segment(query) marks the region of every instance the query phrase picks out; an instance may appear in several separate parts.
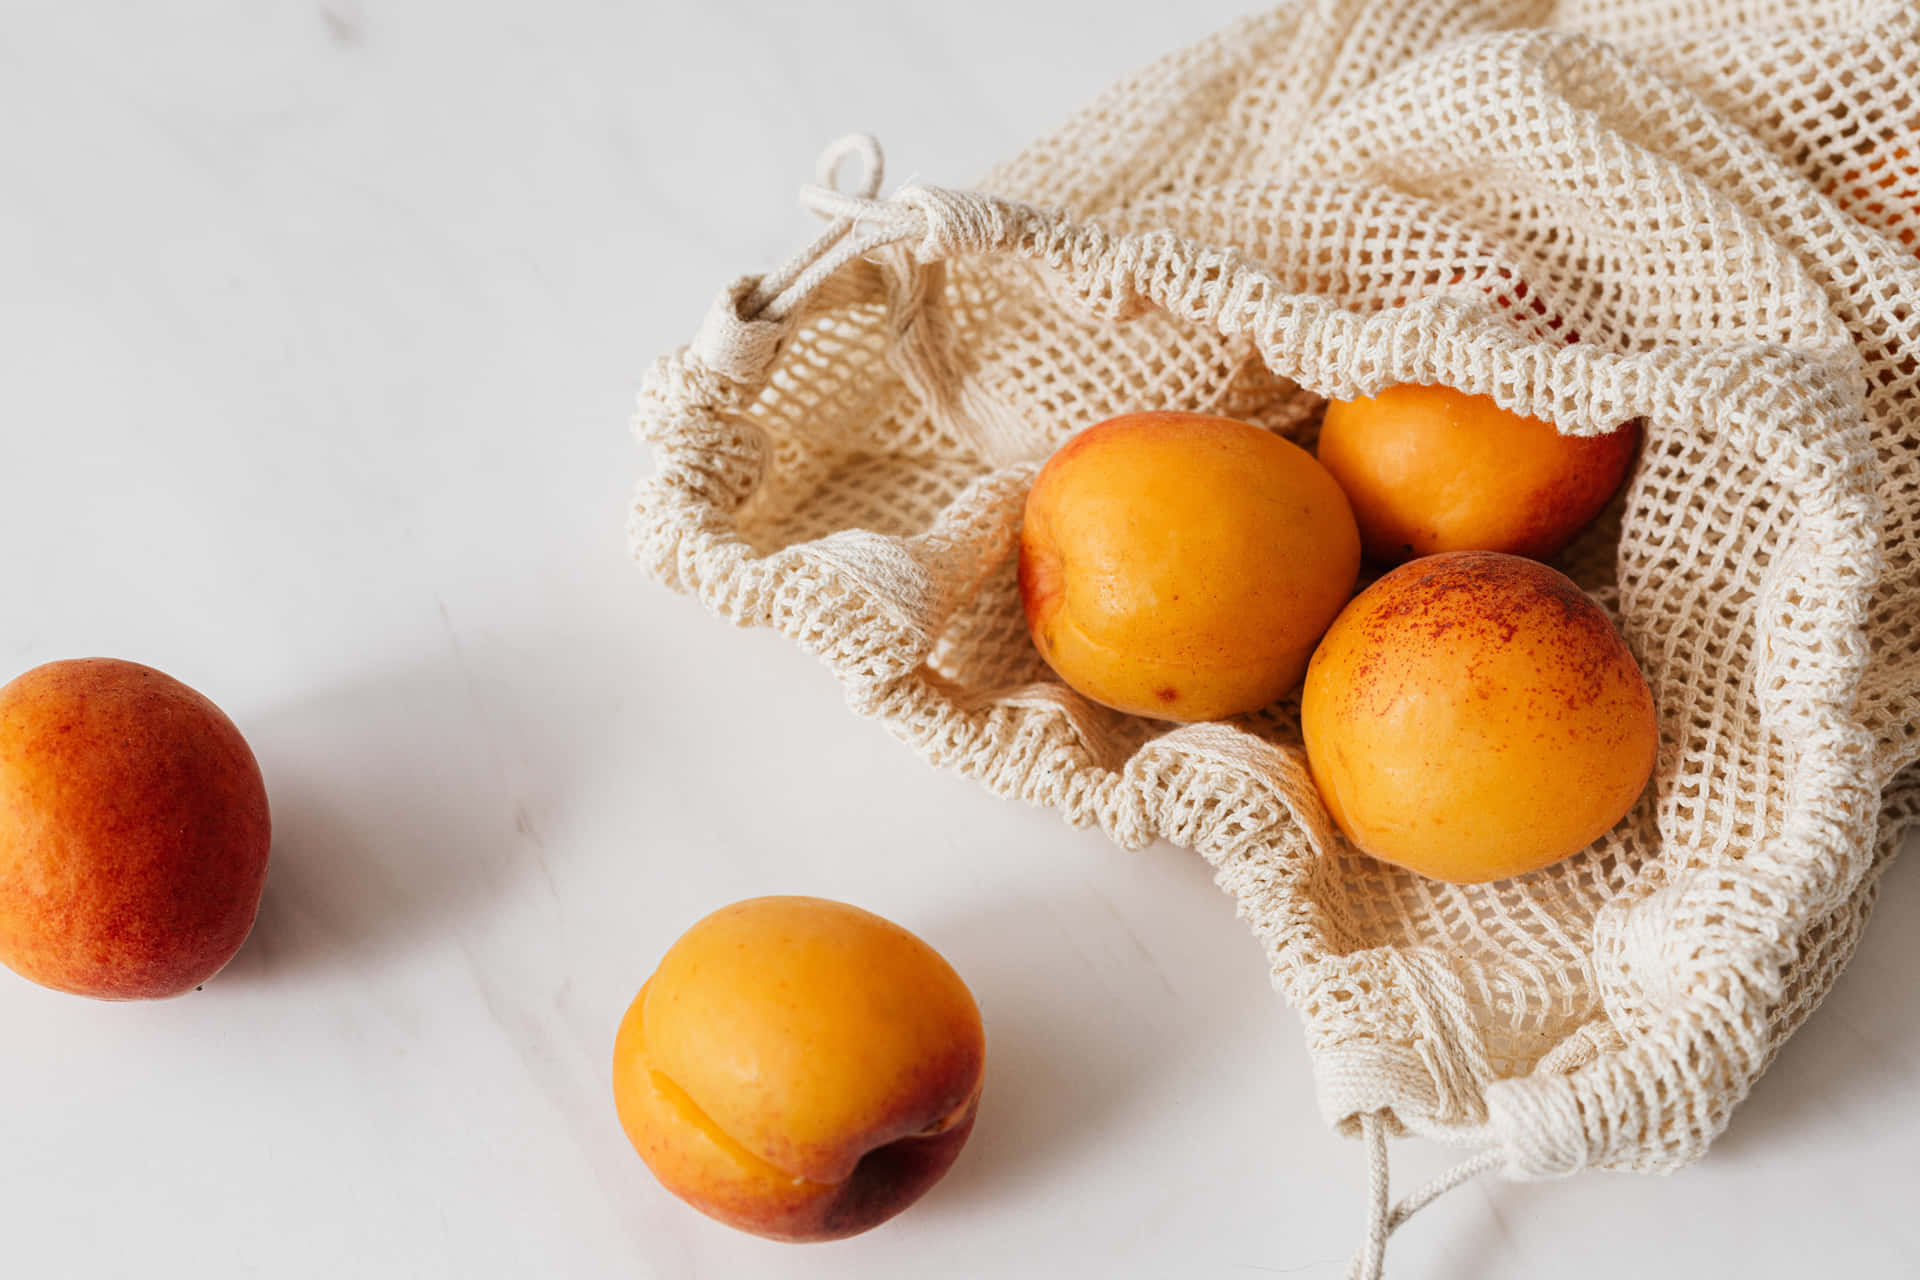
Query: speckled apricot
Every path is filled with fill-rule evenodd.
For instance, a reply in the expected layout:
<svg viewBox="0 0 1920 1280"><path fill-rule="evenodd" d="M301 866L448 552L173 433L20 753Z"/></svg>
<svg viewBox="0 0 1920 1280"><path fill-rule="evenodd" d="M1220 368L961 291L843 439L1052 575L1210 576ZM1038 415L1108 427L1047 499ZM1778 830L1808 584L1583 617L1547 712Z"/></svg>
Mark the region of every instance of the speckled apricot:
<svg viewBox="0 0 1920 1280"><path fill-rule="evenodd" d="M1334 821L1357 849L1435 879L1463 884L1496 880L1538 869L1584 849L1625 814L1645 787L1654 765L1658 738L1653 700L1630 651L1605 614L1569 579L1537 561L1498 553L1458 552L1418 559L1385 575L1353 601L1330 628L1310 664L1303 693L1302 724L1311 773Z"/></svg>
<svg viewBox="0 0 1920 1280"><path fill-rule="evenodd" d="M1328 403L1317 454L1350 498L1368 559L1385 566L1448 550L1491 550L1545 559L1555 555L1598 515L1629 472L1639 438L1638 423L1628 423L1603 436L1564 436L1548 422L1508 412L1490 398L1436 386L1400 385L1387 388L1374 398Z"/></svg>
<svg viewBox="0 0 1920 1280"><path fill-rule="evenodd" d="M237 728L210 700L159 671L130 662L97 658L50 663L25 673L0 690L0 962L49 988L106 999L158 998L187 992L213 975L236 953L253 925L264 883L270 842L269 805L257 763Z"/></svg>
<svg viewBox="0 0 1920 1280"><path fill-rule="evenodd" d="M1347 501L1332 477L1308 452L1274 434L1232 419L1191 413L1151 412L1115 418L1081 432L1049 459L1028 495L1020 541L1019 580L1029 629L1043 657L1067 683L1091 699L1123 711L1173 721L1210 720L1259 709L1295 688L1318 638L1352 592L1359 568L1359 539Z"/></svg>
<svg viewBox="0 0 1920 1280"><path fill-rule="evenodd" d="M674 944L631 1005L615 1039L613 1086L618 1113L629 1139L664 1187L711 1217L754 1234L785 1241L833 1240L867 1230L912 1204L946 1172L972 1131L984 1068L984 1036L978 1009L961 979L930 946L903 928L851 905L808 897L770 897L732 904L699 921Z"/></svg>

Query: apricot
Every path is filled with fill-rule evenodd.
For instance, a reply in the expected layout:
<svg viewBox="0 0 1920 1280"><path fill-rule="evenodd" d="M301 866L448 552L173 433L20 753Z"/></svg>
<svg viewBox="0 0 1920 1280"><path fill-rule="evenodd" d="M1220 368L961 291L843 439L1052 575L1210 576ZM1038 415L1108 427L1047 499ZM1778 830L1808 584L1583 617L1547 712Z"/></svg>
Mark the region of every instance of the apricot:
<svg viewBox="0 0 1920 1280"><path fill-rule="evenodd" d="M127 661L93 658L43 664L0 688L0 962L43 987L105 999L160 998L189 991L217 973L237 951L253 925L264 883L270 842L269 805L258 765L238 729L210 700L161 672Z"/></svg>
<svg viewBox="0 0 1920 1280"><path fill-rule="evenodd" d="M1913 162L1906 147L1896 146L1886 155L1876 158L1863 167L1847 170L1825 188L1826 194L1845 205L1855 206L1876 222L1883 220L1891 207L1897 209L1904 189L1909 193L1920 188L1920 166ZM1913 225L1897 228L1894 234L1901 244L1911 249L1920 249Z"/></svg>
<svg viewBox="0 0 1920 1280"><path fill-rule="evenodd" d="M1316 640L1352 593L1359 567L1359 536L1346 498L1332 477L1303 448L1236 419L1181 412L1148 412L1114 418L1079 433L1048 460L1027 497L1019 549L1019 583L1030 632L1043 657L1068 685L1107 707L1166 720L1201 721L1257 710L1297 686Z"/></svg>
<svg viewBox="0 0 1920 1280"><path fill-rule="evenodd" d="M1605 614L1569 579L1537 561L1499 553L1455 552L1417 560L1384 575L1343 610L1312 658L1302 696L1302 725L1310 770L1331 817L1355 848L1434 879L1458 883L1488 882L1538 869L1584 849L1629 811L1650 777L1657 749L1657 725L1650 691L1629 650Z"/></svg>
<svg viewBox="0 0 1920 1280"><path fill-rule="evenodd" d="M967 987L939 954L904 928L848 904L808 897L767 897L735 903L702 919L675 942L629 1008L615 1038L613 1085L618 1115L632 1144L664 1187L702 1212L739 1229L776 1240L815 1241L847 1237L874 1227L913 1203L947 1171L971 1133L983 1079L984 1037L979 1011Z"/></svg>
<svg viewBox="0 0 1920 1280"><path fill-rule="evenodd" d="M1457 550L1489 550L1547 559L1558 552L1599 514L1629 472L1639 437L1638 423L1629 423L1601 436L1564 436L1548 422L1503 410L1491 397L1466 394L1444 386L1391 386L1372 399L1328 402L1317 453L1352 501L1368 560L1390 566L1418 556Z"/></svg>

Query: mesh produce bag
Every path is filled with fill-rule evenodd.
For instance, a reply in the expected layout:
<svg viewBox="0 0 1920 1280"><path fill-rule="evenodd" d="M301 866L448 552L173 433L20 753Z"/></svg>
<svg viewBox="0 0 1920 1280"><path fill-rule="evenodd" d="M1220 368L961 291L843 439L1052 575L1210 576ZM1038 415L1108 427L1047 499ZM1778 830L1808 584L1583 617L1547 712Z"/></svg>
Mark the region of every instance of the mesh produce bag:
<svg viewBox="0 0 1920 1280"><path fill-rule="evenodd" d="M1202 853L1268 950L1275 984L1304 1020L1325 1117L1374 1151L1374 1220L1358 1269L1375 1274L1386 1230L1385 1140L1405 1130L1482 1150L1459 1174L1670 1169L1698 1157L1855 949L1887 861L1920 805L1920 9L1730 1L1292 5L1246 20L1127 79L967 193L915 185L880 199L878 148L860 138L830 151L807 200L831 225L794 263L726 290L691 344L655 365L637 423L658 458L631 515L632 550L646 570L736 623L775 626L830 665L853 704L935 762L1138 846L1160 837ZM1227 723L1174 727L1095 706L1053 678L1028 641L1012 556L1023 498L1041 460L1076 430L1127 410L1177 408L1241 417L1310 444L1324 400L1369 395L1392 383L1444 383L1584 435L1640 419L1646 443L1622 499L1560 562L1614 616L1649 679L1662 731L1654 781L1626 819L1581 856L1518 879L1471 887L1436 883L1356 853L1331 824L1305 769L1295 697ZM865 162L864 185L832 187L847 159Z"/></svg>

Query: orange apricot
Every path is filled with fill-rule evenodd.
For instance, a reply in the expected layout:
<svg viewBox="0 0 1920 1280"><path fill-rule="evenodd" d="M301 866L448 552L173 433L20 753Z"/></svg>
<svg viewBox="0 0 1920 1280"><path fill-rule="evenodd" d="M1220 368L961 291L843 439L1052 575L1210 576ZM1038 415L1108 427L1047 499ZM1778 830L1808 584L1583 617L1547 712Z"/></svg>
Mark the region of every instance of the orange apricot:
<svg viewBox="0 0 1920 1280"><path fill-rule="evenodd" d="M1148 412L1117 417L1081 432L1050 458L1028 495L1020 539L1019 580L1028 627L1043 657L1070 686L1108 707L1165 720L1202 721L1257 710L1297 686L1315 642L1352 592L1359 568L1359 538L1347 501L1332 477L1303 449L1269 432L1233 419L1183 412Z"/></svg>
<svg viewBox="0 0 1920 1280"><path fill-rule="evenodd" d="M1876 158L1864 166L1849 169L1826 188L1826 194L1845 205L1856 209L1877 225L1887 220L1890 205L1897 208L1904 189L1910 204L1920 190L1920 167L1913 162L1906 146L1896 146L1886 155ZM1900 243L1909 248L1920 248L1912 222L1893 232Z"/></svg>
<svg viewBox="0 0 1920 1280"><path fill-rule="evenodd" d="M1317 454L1350 498L1368 559L1385 566L1448 550L1490 550L1546 559L1554 555L1599 514L1628 473L1640 435L1636 422L1591 438L1564 435L1547 422L1505 411L1493 399L1438 386L1396 385L1369 399L1328 403Z"/></svg>
<svg viewBox="0 0 1920 1280"><path fill-rule="evenodd" d="M984 1036L978 1009L962 980L932 947L896 924L847 904L809 897L769 897L734 903L699 921L675 942L628 1009L615 1040L613 1086L618 1114L630 1141L664 1187L701 1211L740 1230L785 1242L837 1239L870 1229L913 1203L946 1172L971 1133L983 1078Z"/></svg>
<svg viewBox="0 0 1920 1280"><path fill-rule="evenodd" d="M1332 818L1355 848L1434 879L1458 883L1488 882L1538 869L1582 850L1621 819L1644 789L1655 761L1658 734L1652 695L1627 646L1602 610L1562 574L1536 561L1498 553L1456 552L1416 560L1384 575L1343 610L1312 658L1302 697L1302 726L1311 773Z"/></svg>

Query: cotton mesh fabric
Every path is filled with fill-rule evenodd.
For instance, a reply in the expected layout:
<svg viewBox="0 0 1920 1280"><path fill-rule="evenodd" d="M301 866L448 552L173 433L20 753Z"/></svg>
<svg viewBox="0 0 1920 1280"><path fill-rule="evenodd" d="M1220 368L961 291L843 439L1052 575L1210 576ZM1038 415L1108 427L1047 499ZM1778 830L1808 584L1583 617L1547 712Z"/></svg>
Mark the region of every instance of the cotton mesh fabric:
<svg viewBox="0 0 1920 1280"><path fill-rule="evenodd" d="M1131 75L967 192L915 186L881 199L819 197L861 252L817 258L770 304L753 276L726 290L692 343L655 365L636 422L658 463L638 491L628 531L641 566L734 623L775 627L827 662L849 698L927 758L1136 847L1160 837L1201 853L1266 948L1275 984L1304 1021L1325 1118L1349 1133L1364 1115L1447 1141L1497 1147L1509 1177L1672 1168L1698 1157L1855 950L1883 871L1920 804L1920 8L1790 3L1438 3L1283 5ZM1640 419L1646 443L1622 497L1559 561L1614 617L1649 679L1662 732L1654 780L1633 813L1584 854L1532 875L1480 887L1436 884L1353 852L1330 823L1304 765L1296 696L1229 723L1174 727L1097 707L1054 679L1029 643L1012 558L1022 502L1039 462L1076 430L1123 411L1175 408L1244 417L1311 446L1322 404L1404 382L1448 384L1581 434Z"/></svg>

